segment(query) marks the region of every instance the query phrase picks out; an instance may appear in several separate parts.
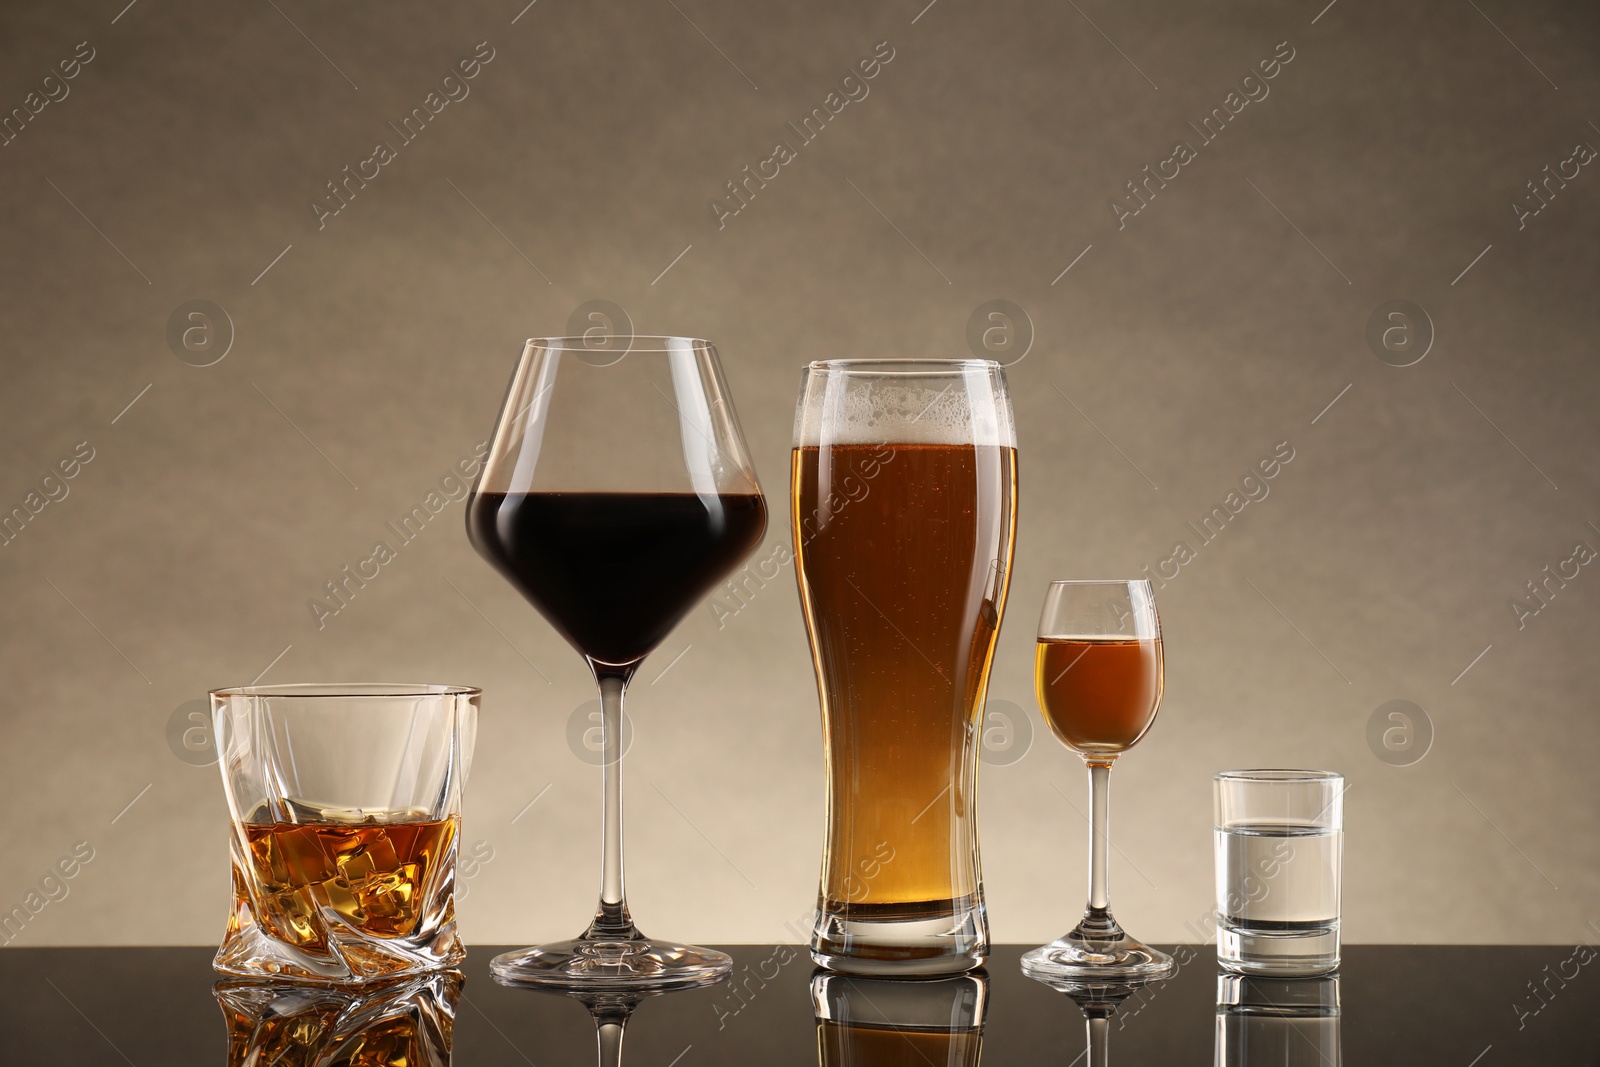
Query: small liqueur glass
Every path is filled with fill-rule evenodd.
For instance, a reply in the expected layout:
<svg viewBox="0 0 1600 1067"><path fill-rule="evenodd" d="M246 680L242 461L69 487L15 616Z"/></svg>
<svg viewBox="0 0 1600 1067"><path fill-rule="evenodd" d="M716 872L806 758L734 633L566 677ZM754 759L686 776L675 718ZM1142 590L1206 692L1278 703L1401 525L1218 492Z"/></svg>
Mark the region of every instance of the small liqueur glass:
<svg viewBox="0 0 1600 1067"><path fill-rule="evenodd" d="M1109 775L1114 760L1143 737L1155 719L1164 691L1164 664L1161 628L1150 583L1143 580L1057 581L1049 585L1039 625L1035 669L1037 699L1047 722L1059 740L1080 755L1089 771L1091 824L1088 904L1079 926L1055 941L1024 954L1022 971L1039 981L1120 982L1161 979L1176 969L1172 957L1127 935L1110 911L1107 868Z"/></svg>
<svg viewBox="0 0 1600 1067"><path fill-rule="evenodd" d="M298 685L241 686L211 693L221 773L231 819L233 906L213 967L228 976L339 984L414 976L461 964L466 952L455 931L454 896L462 791L470 766L480 690L462 686L409 684Z"/></svg>

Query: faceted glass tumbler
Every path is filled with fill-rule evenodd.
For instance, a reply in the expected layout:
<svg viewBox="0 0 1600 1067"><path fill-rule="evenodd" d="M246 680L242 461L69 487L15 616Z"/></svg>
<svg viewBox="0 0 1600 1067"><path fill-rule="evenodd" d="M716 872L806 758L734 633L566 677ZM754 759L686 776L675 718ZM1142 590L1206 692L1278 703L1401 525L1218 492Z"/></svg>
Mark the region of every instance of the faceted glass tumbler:
<svg viewBox="0 0 1600 1067"><path fill-rule="evenodd" d="M462 792L470 765L480 690L461 686L394 684L260 686L217 690L211 694L219 761L232 824L232 912L213 966L226 975L339 984L398 978L459 965L466 955L455 929L454 896Z"/></svg>

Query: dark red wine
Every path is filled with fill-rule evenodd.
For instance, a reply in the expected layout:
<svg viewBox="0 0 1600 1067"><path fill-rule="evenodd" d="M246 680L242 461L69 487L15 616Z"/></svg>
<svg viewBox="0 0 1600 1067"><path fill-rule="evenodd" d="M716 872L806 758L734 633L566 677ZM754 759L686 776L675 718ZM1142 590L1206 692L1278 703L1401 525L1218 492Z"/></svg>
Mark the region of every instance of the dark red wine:
<svg viewBox="0 0 1600 1067"><path fill-rule="evenodd" d="M506 577L580 653L601 665L634 666L663 641L674 626L761 541L766 525L766 507L760 494L722 494L707 498L691 493L526 492L474 494L467 506L468 534L476 550Z"/></svg>

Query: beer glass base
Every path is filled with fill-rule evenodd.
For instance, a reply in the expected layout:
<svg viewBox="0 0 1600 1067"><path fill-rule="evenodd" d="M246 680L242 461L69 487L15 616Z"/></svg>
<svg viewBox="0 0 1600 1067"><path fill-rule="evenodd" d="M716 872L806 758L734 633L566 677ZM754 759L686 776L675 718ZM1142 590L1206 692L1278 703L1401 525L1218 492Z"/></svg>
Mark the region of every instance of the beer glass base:
<svg viewBox="0 0 1600 1067"><path fill-rule="evenodd" d="M960 974L981 967L989 951L989 940L984 905L980 899L967 898L963 901L932 902L928 905L887 906L881 915L863 919L862 913L874 909L869 905L824 906L819 912L811 940L811 957L819 966L838 973L868 976L918 977Z"/></svg>
<svg viewBox="0 0 1600 1067"><path fill-rule="evenodd" d="M501 984L555 988L579 992L661 991L713 984L730 974L732 967L731 956L715 950L638 937L630 939L577 939L503 953L490 962L491 975Z"/></svg>
<svg viewBox="0 0 1600 1067"><path fill-rule="evenodd" d="M1090 940L1067 935L1047 945L1033 949L1023 955L1020 969L1030 977L1047 983L1066 982L1109 982L1148 981L1168 977L1177 969L1172 957L1125 935L1113 940Z"/></svg>

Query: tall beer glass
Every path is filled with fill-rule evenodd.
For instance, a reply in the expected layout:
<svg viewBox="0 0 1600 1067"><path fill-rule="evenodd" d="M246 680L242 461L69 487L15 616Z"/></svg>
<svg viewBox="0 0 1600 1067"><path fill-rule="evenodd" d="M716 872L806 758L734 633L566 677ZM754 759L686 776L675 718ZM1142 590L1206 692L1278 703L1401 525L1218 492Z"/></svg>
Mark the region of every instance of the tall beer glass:
<svg viewBox="0 0 1600 1067"><path fill-rule="evenodd" d="M827 838L811 955L826 968L856 974L932 975L965 971L980 965L989 950L976 834L975 791L982 708L1011 569L1016 519L1016 458L1014 425L1003 370L993 361L834 360L812 363L803 373L792 458L792 532L800 593L819 687L828 775Z"/></svg>

